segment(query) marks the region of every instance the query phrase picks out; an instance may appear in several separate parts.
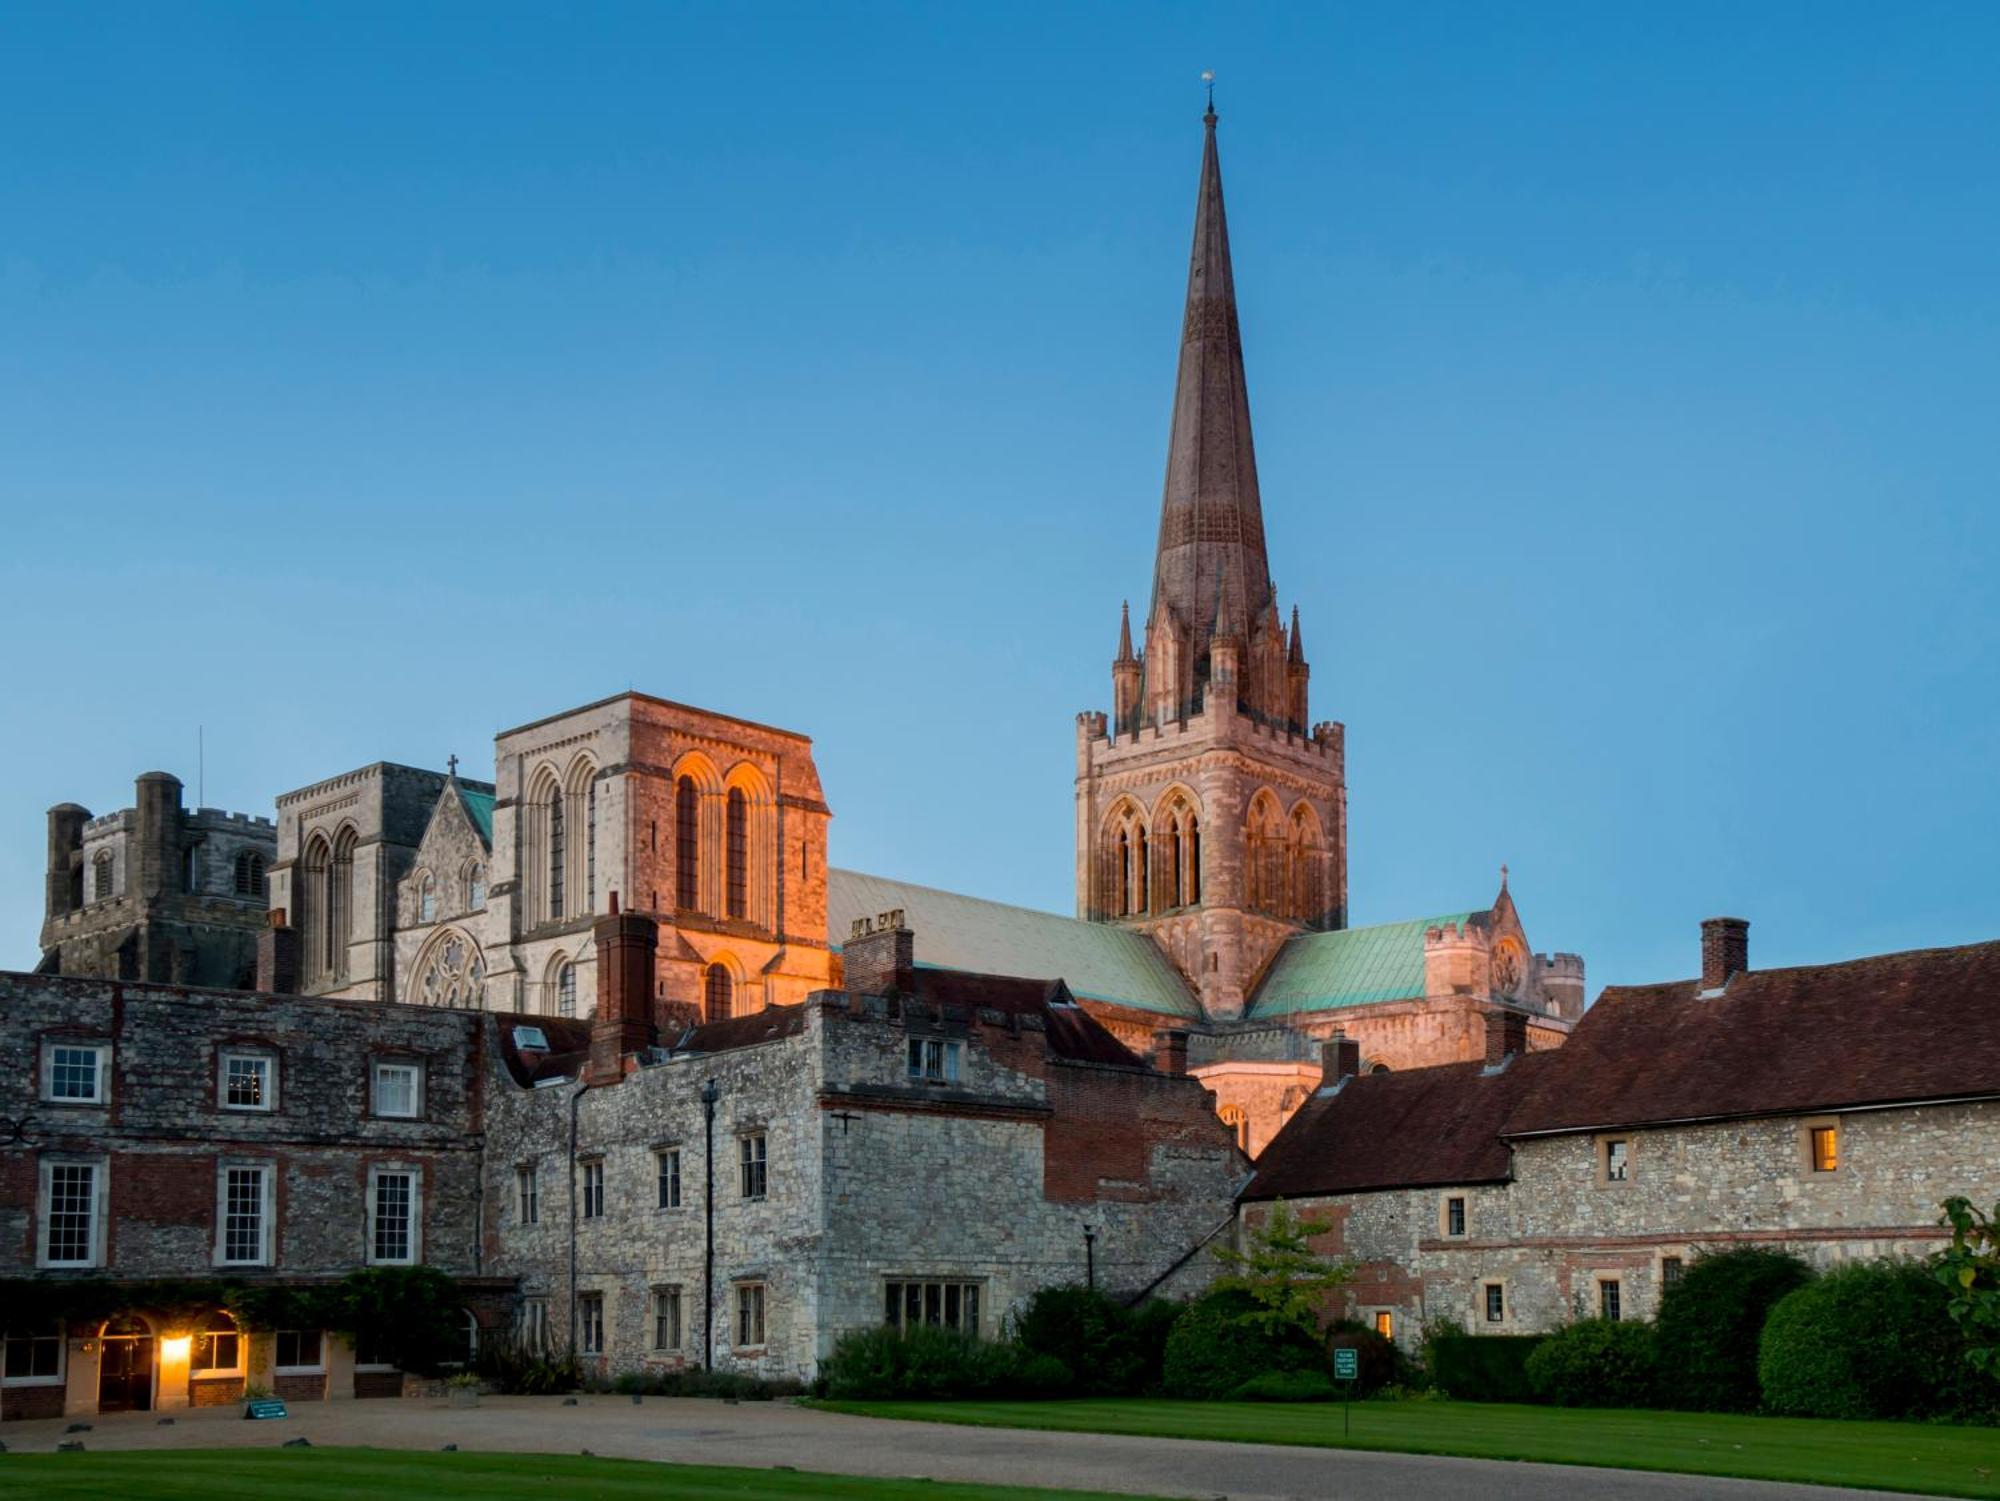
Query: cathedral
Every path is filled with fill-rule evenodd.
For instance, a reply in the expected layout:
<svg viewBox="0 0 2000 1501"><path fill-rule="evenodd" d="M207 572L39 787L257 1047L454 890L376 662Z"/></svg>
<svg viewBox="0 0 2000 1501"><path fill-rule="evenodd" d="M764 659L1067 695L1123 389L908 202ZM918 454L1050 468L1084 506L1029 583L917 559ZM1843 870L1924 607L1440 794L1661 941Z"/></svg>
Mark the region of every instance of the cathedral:
<svg viewBox="0 0 2000 1501"><path fill-rule="evenodd" d="M95 819L72 803L51 810L44 972L235 986L252 979L265 992L586 1019L598 989L591 933L613 894L657 928L650 998L657 1026L717 1021L800 1002L841 982L844 947L892 912L916 935L924 968L1059 982L1115 1036L1144 1057L1162 1048L1210 1089L1244 1151L1257 1154L1319 1083L1322 1044L1338 1036L1375 1072L1481 1057L1490 1009L1516 1012L1532 1048L1559 1045L1583 1010L1584 971L1576 954L1534 954L1503 876L1496 896L1385 924L1350 928L1344 726L1309 714L1310 672L1298 610L1280 610L1263 520L1213 109L1204 136L1150 600L1138 626L1121 610L1108 708L1077 716L1074 919L828 866L829 808L806 736L632 691L498 734L492 781L380 762L281 795L274 823L178 808L178 784L160 772L141 779L139 809Z"/></svg>

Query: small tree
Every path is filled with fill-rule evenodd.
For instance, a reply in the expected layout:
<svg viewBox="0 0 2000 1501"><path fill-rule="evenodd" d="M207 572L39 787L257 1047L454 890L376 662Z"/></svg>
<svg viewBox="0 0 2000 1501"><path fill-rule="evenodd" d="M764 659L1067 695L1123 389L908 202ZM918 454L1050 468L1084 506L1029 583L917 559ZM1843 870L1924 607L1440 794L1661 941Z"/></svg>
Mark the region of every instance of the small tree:
<svg viewBox="0 0 2000 1501"><path fill-rule="evenodd" d="M1967 1341L1966 1359L1974 1368L2000 1378L2000 1202L1989 1215L1960 1195L1943 1202L1943 1219L1952 1229L1952 1245L1937 1258L1935 1274L1951 1294L1948 1312Z"/></svg>
<svg viewBox="0 0 2000 1501"><path fill-rule="evenodd" d="M1322 1221L1295 1219L1284 1200L1276 1200L1264 1225L1248 1229L1248 1249L1218 1248L1217 1255L1227 1265L1238 1269L1214 1283L1214 1291L1244 1293L1255 1305L1236 1320L1274 1338L1293 1328L1317 1338L1320 1332L1319 1297L1351 1281L1352 1265L1327 1259L1311 1249L1310 1240L1332 1228Z"/></svg>

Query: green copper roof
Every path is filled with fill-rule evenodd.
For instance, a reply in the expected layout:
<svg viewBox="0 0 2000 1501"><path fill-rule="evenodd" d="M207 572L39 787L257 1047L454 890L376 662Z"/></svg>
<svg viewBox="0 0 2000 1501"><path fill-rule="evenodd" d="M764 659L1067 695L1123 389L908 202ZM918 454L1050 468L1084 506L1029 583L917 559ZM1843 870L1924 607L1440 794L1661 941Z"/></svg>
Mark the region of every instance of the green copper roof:
<svg viewBox="0 0 2000 1501"><path fill-rule="evenodd" d="M1199 1004L1155 942L1141 933L845 870L829 870L828 909L829 939L837 951L857 919L900 908L914 936L917 962L924 967L1040 979L1062 979L1076 997L1184 1018L1199 1017Z"/></svg>
<svg viewBox="0 0 2000 1501"><path fill-rule="evenodd" d="M478 834L490 849L492 842L492 826L495 794L470 791L461 785L458 789L461 801Z"/></svg>
<svg viewBox="0 0 2000 1501"><path fill-rule="evenodd" d="M1294 937L1281 948L1246 1011L1249 1016L1262 1017L1304 1011L1321 1011L1425 995L1424 934L1430 927L1461 926L1475 913L1461 912L1402 922Z"/></svg>

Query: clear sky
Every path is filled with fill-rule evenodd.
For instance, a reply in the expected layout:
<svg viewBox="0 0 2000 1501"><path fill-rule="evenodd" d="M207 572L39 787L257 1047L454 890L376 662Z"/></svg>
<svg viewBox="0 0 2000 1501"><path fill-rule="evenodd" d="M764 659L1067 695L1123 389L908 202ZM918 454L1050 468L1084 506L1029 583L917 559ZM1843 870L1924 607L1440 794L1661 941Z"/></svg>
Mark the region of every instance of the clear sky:
<svg viewBox="0 0 2000 1501"><path fill-rule="evenodd" d="M1200 140L1198 72L1213 67L1268 532L1281 600L1302 606L1316 715L1348 724L1354 921L1393 920L1487 901L1505 860L1534 946L1583 951L1598 987L1691 973L1702 915L1752 918L1753 964L1795 963L2000 936L1992 870L2000 824L2000 527L1994 449L2000 398L2000 8L1974 5L512 5L15 3L0 25L0 965L35 961L47 804L126 805L135 773L160 766L194 783L201 725L209 804L267 813L277 792L380 758L487 773L494 731L632 686L813 734L842 864L1062 911L1072 903L1074 713L1106 705L1120 599L1147 597Z"/></svg>

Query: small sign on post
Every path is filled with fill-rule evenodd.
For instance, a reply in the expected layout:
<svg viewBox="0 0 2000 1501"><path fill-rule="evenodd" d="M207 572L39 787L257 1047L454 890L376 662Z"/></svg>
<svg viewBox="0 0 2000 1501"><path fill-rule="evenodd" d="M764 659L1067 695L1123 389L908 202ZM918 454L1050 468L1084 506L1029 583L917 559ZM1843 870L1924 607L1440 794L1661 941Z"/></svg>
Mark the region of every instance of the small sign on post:
<svg viewBox="0 0 2000 1501"><path fill-rule="evenodd" d="M1358 1377L1358 1351L1353 1348L1344 1347L1334 1349L1334 1376L1345 1384L1343 1411L1343 1436L1349 1436L1351 1421L1351 1397L1354 1384Z"/></svg>
<svg viewBox="0 0 2000 1501"><path fill-rule="evenodd" d="M245 1418L251 1420L283 1419L289 1417L285 1403L281 1400L273 1398L249 1400L245 1405Z"/></svg>

